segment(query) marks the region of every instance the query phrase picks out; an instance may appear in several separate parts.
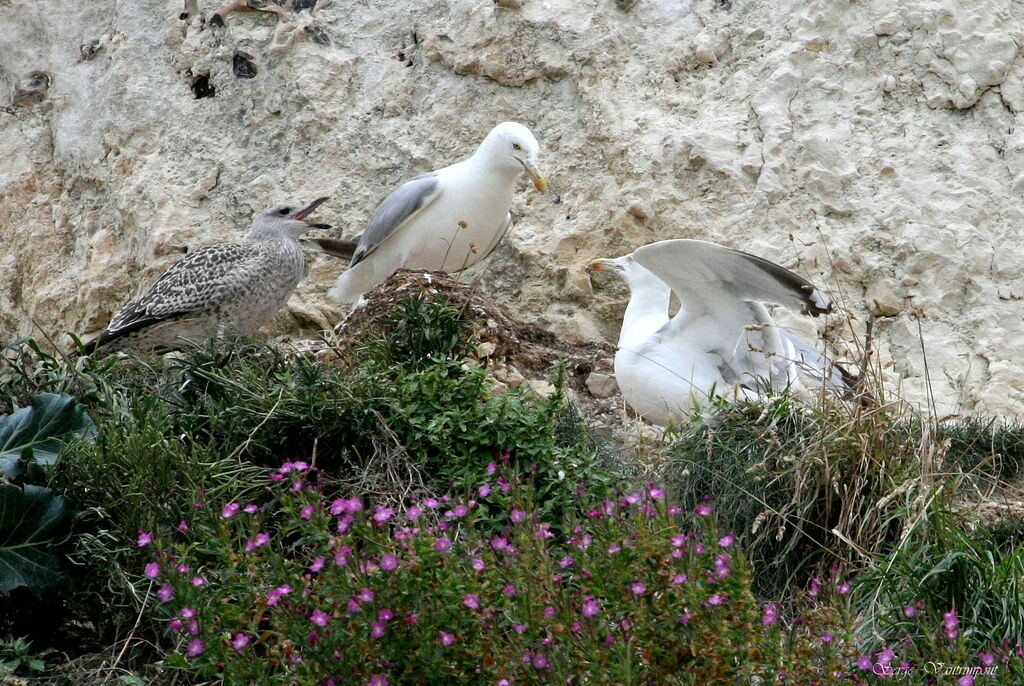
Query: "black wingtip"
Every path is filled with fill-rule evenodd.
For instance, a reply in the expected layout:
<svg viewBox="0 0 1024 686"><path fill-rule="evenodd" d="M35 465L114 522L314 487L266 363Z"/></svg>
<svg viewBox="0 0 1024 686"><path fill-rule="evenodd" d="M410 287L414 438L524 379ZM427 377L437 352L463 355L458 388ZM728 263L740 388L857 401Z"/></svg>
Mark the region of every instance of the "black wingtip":
<svg viewBox="0 0 1024 686"><path fill-rule="evenodd" d="M225 22L223 18L220 14L214 13L210 20L210 25L217 27L225 27Z"/></svg>
<svg viewBox="0 0 1024 686"><path fill-rule="evenodd" d="M809 315L813 317L817 317L823 314L832 314L835 310L835 303L810 283L804 282L798 286L804 293L804 306L801 310L801 314Z"/></svg>

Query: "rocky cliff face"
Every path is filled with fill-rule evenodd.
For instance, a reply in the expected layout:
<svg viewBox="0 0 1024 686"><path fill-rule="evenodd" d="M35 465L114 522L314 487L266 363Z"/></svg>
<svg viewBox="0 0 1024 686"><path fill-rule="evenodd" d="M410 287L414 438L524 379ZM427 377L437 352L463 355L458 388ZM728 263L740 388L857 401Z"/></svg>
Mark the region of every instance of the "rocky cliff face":
<svg viewBox="0 0 1024 686"><path fill-rule="evenodd" d="M483 288L530 319L564 334L614 340L625 292L605 282L593 283L584 268L591 258L622 254L651 241L673 237L713 239L775 260L830 288L852 317L797 323L805 334L816 325L843 351L873 311L881 356L909 399L924 402L926 361L938 410L1020 414L1024 405L1024 126L1024 3L1007 0L807 0L637 0L511 0L297 1L293 12L232 12L221 29L207 21L219 4L199 3L200 13L182 21L180 0L0 0L0 190L0 341L24 334L97 331L114 311L188 249L242 236L254 212L278 202L333 196L322 216L348 237L360 231L379 201L399 180L467 156L494 123L513 118L531 126L544 146L542 165L552 180L552 193L540 197L523 182L515 210L522 215L510 238L477 274ZM323 295L342 264L321 256L275 328L327 326L339 317Z"/></svg>

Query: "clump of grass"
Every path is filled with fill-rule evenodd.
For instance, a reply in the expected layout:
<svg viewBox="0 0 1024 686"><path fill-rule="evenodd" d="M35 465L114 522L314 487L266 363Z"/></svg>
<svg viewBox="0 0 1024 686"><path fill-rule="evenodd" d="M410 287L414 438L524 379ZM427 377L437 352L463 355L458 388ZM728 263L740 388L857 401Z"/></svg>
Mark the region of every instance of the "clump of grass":
<svg viewBox="0 0 1024 686"><path fill-rule="evenodd" d="M865 640L892 642L905 637L915 641L925 641L929 637L921 631L917 617L926 607L934 613L955 610L958 616L966 621L966 629L959 632L957 638L965 643L968 650L976 652L1008 640L1011 645L1024 640L1024 548L1017 544L1003 545L980 523L967 521L963 513L948 505L940 492L915 516L903 513L909 523L899 539L891 545L858 577L855 585L854 604L863 620L860 631Z"/></svg>
<svg viewBox="0 0 1024 686"><path fill-rule="evenodd" d="M967 474L978 474L998 482L1008 482L1017 478L1024 469L1024 425L1012 420L992 418L988 420L975 417L958 417L938 423L934 426L935 440L945 444L944 453L946 464Z"/></svg>
<svg viewBox="0 0 1024 686"><path fill-rule="evenodd" d="M711 418L677 432L670 444L666 470L670 484L685 498L704 492L716 494L725 523L744 540L758 575L757 592L773 598L836 563L856 567L897 535L901 524L890 515L919 489L921 445L902 427L901 410L893 406L848 406L826 398L816 406L808 406L783 393L756 404L716 404Z"/></svg>
<svg viewBox="0 0 1024 686"><path fill-rule="evenodd" d="M772 598L836 563L853 570L869 565L886 552L918 516L934 489L944 486L951 494L966 475L972 483L998 484L1016 476L1024 463L1024 429L1014 424L964 419L938 423L887 397L880 387L874 387L870 401L854 403L823 397L813 406L782 393L755 404L716 403L707 417L670 435L666 471L669 482L685 499L700 493L713 493L720 504L725 523L744 539L757 574L756 590Z"/></svg>

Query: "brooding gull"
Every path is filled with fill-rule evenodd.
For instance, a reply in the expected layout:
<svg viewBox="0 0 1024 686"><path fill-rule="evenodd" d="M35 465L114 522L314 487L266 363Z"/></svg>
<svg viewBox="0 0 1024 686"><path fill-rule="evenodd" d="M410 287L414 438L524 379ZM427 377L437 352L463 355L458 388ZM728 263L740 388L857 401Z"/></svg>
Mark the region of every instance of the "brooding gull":
<svg viewBox="0 0 1024 686"><path fill-rule="evenodd" d="M342 303L355 303L364 294L400 268L453 272L472 266L490 253L506 232L511 222L510 208L518 174L525 170L539 191L545 191L548 184L537 168L539 145L530 130L518 122L506 122L494 127L472 156L462 162L416 177L400 186L383 201L360 237L348 270L341 274L328 295Z"/></svg>
<svg viewBox="0 0 1024 686"><path fill-rule="evenodd" d="M130 343L144 348L169 349L180 347L188 341L199 341L231 331L253 333L285 304L306 271L305 257L296 240L311 228L331 228L325 224L310 223L305 218L328 198L320 198L301 209L285 206L268 209L255 218L246 241L213 245L191 252L165 272L141 297L122 308L98 337L85 346L86 355L112 343L118 348Z"/></svg>
<svg viewBox="0 0 1024 686"><path fill-rule="evenodd" d="M590 267L616 273L627 283L632 293L624 315L614 364L616 379L626 402L639 414L655 424L664 425L684 420L711 397L756 399L767 385L774 389L800 389L796 366L843 387L845 371L835 372L834 365L797 337L779 329L762 303L775 303L814 317L832 311L832 302L805 279L767 260L707 241L680 239L652 243L620 258L595 260ZM675 316L669 316L670 296L674 291L681 307Z"/></svg>

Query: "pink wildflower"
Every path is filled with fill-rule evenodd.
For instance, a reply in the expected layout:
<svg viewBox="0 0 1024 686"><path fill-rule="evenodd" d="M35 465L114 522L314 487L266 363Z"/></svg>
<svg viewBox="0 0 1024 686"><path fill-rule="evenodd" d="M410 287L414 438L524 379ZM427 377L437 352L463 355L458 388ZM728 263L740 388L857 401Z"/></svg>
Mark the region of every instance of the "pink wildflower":
<svg viewBox="0 0 1024 686"><path fill-rule="evenodd" d="M440 630L438 639L442 646L450 646L454 644L456 640L456 638L454 634L441 631Z"/></svg>
<svg viewBox="0 0 1024 686"><path fill-rule="evenodd" d="M778 614L776 605L773 603L769 603L764 606L764 612L762 618L762 622L763 626L773 626L777 624L778 620Z"/></svg>
<svg viewBox="0 0 1024 686"><path fill-rule="evenodd" d="M140 530L139 529L137 543L138 547L144 547L152 543L153 539L152 533Z"/></svg>
<svg viewBox="0 0 1024 686"><path fill-rule="evenodd" d="M201 654L205 651L205 647L202 641L198 638L193 640L188 644L187 651L188 657L193 658Z"/></svg>
<svg viewBox="0 0 1024 686"><path fill-rule="evenodd" d="M279 602L280 598L292 592L292 586L285 584L270 590L267 594L267 599L266 603L271 606L275 605Z"/></svg>
<svg viewBox="0 0 1024 686"><path fill-rule="evenodd" d="M239 511L241 507L239 503L229 503L224 505L221 512L221 518L228 519L236 515Z"/></svg>

